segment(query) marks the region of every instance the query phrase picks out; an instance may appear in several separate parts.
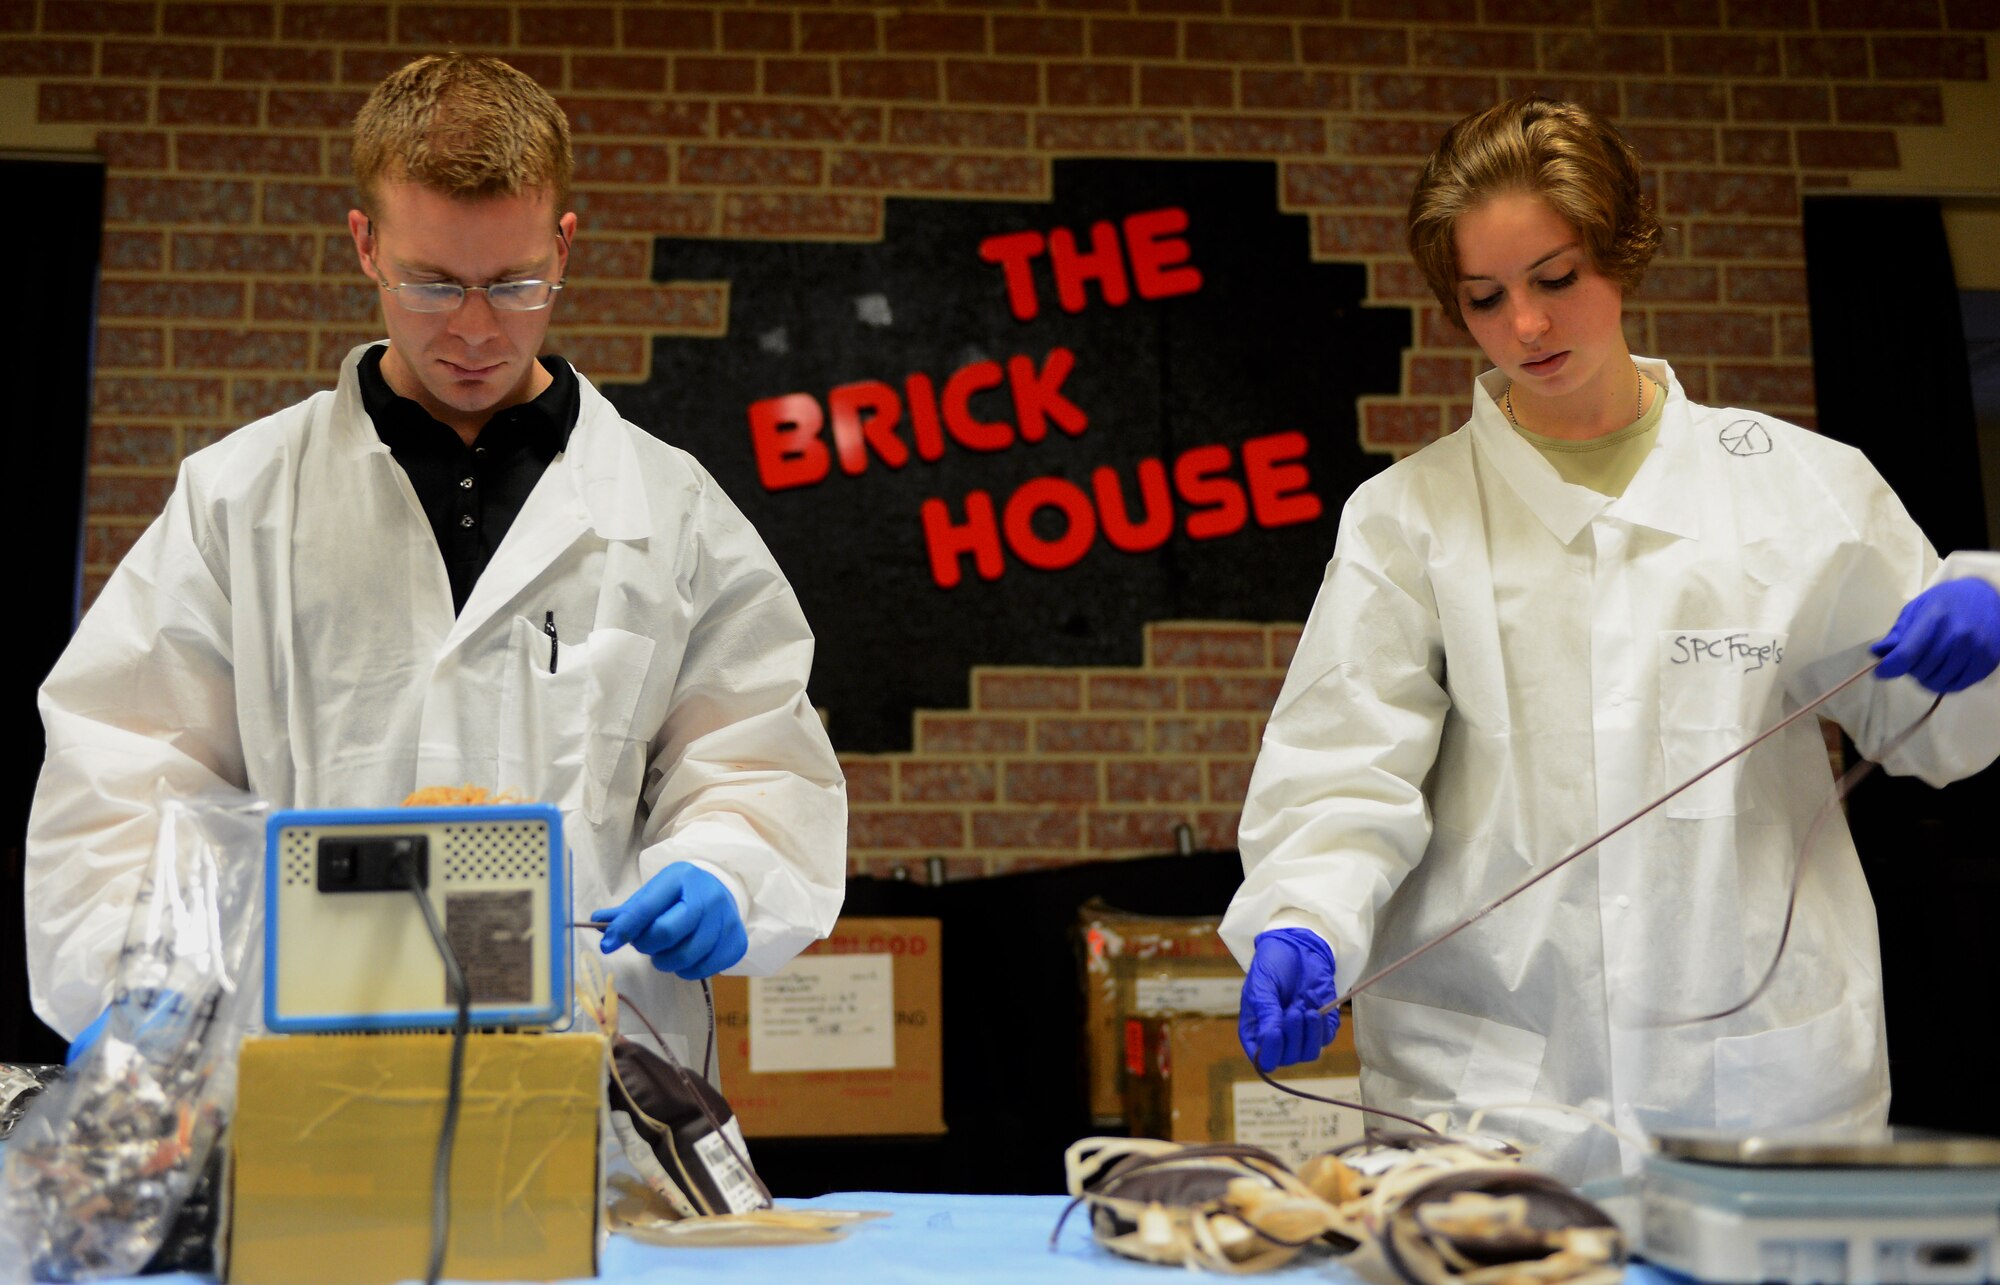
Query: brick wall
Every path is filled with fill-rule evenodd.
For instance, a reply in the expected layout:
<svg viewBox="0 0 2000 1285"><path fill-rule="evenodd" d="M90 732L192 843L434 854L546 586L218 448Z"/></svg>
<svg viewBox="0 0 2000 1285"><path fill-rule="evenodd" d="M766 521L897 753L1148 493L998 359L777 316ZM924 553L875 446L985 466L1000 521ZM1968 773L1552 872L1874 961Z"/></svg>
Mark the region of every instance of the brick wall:
<svg viewBox="0 0 2000 1285"><path fill-rule="evenodd" d="M875 239L888 194L1020 199L1046 195L1053 155L1273 158L1281 206L1312 217L1316 256L1368 263L1372 300L1419 312L1402 397L1365 399L1361 431L1372 450L1405 452L1461 420L1477 350L1444 322L1401 253L1400 217L1418 161L1451 118L1531 87L1583 99L1615 115L1644 156L1673 234L1626 320L1634 348L1670 357L1694 396L1814 421L1799 205L1802 193L1897 169L1913 135L1967 130L1947 112L1953 84L1988 78L2000 0L957 0L893 9L815 2L762 4L461 4L0 0L0 102L27 105L0 127L10 145L96 145L111 162L89 493L86 581L95 588L162 503L182 455L328 382L347 347L374 335L374 303L345 238L347 123L370 85L410 56L445 46L501 52L558 93L577 133L582 236L552 344L599 381L643 379L653 334L715 334L727 319L721 287L647 282L653 235ZM1294 631L1282 626L1155 626L1143 669L1131 672L975 670L967 710L919 714L911 754L854 760L854 852L869 870L932 854L968 871L1171 846L1173 823L1187 821L1201 846L1229 843L1246 770Z"/></svg>

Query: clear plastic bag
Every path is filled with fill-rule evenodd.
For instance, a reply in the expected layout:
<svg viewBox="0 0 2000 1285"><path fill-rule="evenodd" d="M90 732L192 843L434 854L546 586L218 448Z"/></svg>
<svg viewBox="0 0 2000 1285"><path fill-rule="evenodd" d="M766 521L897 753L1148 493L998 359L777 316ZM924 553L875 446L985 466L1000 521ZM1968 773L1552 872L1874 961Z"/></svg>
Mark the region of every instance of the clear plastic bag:
<svg viewBox="0 0 2000 1285"><path fill-rule="evenodd" d="M58 1282L136 1275L160 1249L223 1132L235 1094L236 1054L260 998L264 804L231 800L166 800L159 807L159 831L133 907L104 1030L66 1075L34 1102L8 1142L0 1185L0 1265L0 1276Z"/></svg>

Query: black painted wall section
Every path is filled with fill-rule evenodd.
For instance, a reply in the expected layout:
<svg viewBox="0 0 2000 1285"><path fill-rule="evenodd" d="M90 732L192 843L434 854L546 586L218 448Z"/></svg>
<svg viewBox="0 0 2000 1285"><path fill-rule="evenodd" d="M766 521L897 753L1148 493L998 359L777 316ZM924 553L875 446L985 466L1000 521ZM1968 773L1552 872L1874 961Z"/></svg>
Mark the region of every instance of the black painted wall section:
<svg viewBox="0 0 2000 1285"><path fill-rule="evenodd" d="M728 281L731 294L726 338L656 340L650 383L609 390L626 417L695 454L748 516L789 575L820 641L812 691L843 751L906 749L914 707L963 708L972 665L1136 665L1145 622L1177 618L1303 620L1316 593L1345 495L1389 461L1359 450L1354 398L1399 388L1399 351L1411 341L1408 309L1363 308L1364 268L1311 262L1307 218L1277 212L1278 173L1272 163L1056 162L1051 204L892 199L879 245L662 240L656 244L656 281ZM1082 560L1064 570L1036 570L1010 554L998 580L981 580L966 557L955 589L933 580L919 509L935 497L962 523L969 491L990 492L997 510L1028 480L1055 475L1089 491L1093 469L1116 469L1129 505L1138 508L1136 463L1216 443L1226 446L1288 430L1306 435L1308 485L1323 509L1314 521L1199 540L1186 537L1182 503L1173 539L1151 553L1121 553L1100 536ZM834 470L817 485L773 492L761 486L746 413L753 401L806 392L824 405L830 388L874 378L900 389L909 373L924 372L941 392L951 374L973 362L1025 355L1039 367L1058 346L1076 358L1060 392L1089 417L1087 429L984 454L948 444L942 459L891 469L873 457L858 477ZM1172 206L1187 211L1189 260L1203 276L1198 292L1110 306L1093 285L1080 312L1060 309L1046 256L1034 262L1041 311L1023 323L1010 310L1002 269L980 259L979 244L993 234L1070 227L1087 250L1093 223ZM975 396L970 407L984 421L1012 420L1012 400L1002 388ZM1047 540L1066 524L1046 510L1034 529Z"/></svg>

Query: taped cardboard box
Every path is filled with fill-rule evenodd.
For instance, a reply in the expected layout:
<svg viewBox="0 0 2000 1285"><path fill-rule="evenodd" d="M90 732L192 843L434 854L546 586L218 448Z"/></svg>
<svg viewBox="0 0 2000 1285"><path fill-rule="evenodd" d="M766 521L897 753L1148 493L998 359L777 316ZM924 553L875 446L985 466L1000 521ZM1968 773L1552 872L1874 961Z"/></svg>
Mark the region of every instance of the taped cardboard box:
<svg viewBox="0 0 2000 1285"><path fill-rule="evenodd" d="M1237 1011L1243 973L1217 934L1220 917L1158 917L1121 912L1093 899L1080 909L1078 923L1085 995L1085 1063L1092 1120L1099 1128L1123 1124L1124 1022L1130 1015L1178 1012L1233 1016Z"/></svg>
<svg viewBox="0 0 2000 1285"><path fill-rule="evenodd" d="M1240 1046L1236 1018L1184 1015L1129 1017L1126 1024L1126 1110L1133 1135L1188 1142L1231 1141L1262 1146L1295 1165L1311 1156L1362 1137L1363 1114L1291 1096L1262 1082ZM1319 1095L1359 1101L1359 1068L1351 1018L1344 1018L1339 1034L1312 1065L1282 1068L1273 1078Z"/></svg>
<svg viewBox="0 0 2000 1285"><path fill-rule="evenodd" d="M929 1135L942 1134L941 923L935 918L840 918L828 939L813 944L777 974L763 978L719 977L713 981L722 1087L747 1137Z"/></svg>
<svg viewBox="0 0 2000 1285"><path fill-rule="evenodd" d="M239 1066L238 1104L230 1135L221 1277L232 1285L369 1285L424 1277L431 1239L432 1175L448 1080L450 1037L436 1034L257 1036L244 1041ZM604 1040L597 1034L474 1034L467 1041L461 1102L451 1173L451 1221L443 1273L455 1279L551 1280L595 1275L602 1233L599 1134L606 1078Z"/></svg>

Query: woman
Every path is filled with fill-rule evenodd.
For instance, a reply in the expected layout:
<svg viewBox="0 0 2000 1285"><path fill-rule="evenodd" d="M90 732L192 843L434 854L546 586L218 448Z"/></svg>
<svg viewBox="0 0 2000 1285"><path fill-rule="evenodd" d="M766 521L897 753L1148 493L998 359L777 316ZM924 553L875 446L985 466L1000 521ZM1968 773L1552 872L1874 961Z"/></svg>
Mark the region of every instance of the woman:
<svg viewBox="0 0 2000 1285"><path fill-rule="evenodd" d="M1494 367L1476 381L1470 422L1358 488L1346 505L1324 583L1268 727L1241 823L1246 877L1222 929L1247 971L1242 1022L1245 1050L1264 1067L1312 1058L1338 1021L1316 1013L1343 986L1402 956L1869 663L1872 646L1882 665L1823 707L1871 755L1920 718L1938 691L1958 691L1886 765L1940 785L1981 769L2000 752L2000 556L1977 552L1940 560L1859 452L1763 414L1692 403L1665 361L1631 355L1619 319L1660 238L1630 150L1610 125L1580 106L1523 97L1457 123L1420 174L1408 221L1410 248L1449 318L1468 329ZM1364 1099L1415 1113L1555 1103L1635 1132L1867 1124L1885 1120L1888 1090L1875 915L1849 835L1837 815L1817 837L1782 966L1757 1002L1723 1020L1687 1022L1747 997L1777 947L1796 850L1832 784L1820 730L1807 718L1355 999ZM1621 1144L1575 1113L1523 1109L1495 1126L1535 1146L1533 1161L1574 1182L1618 1170Z"/></svg>

